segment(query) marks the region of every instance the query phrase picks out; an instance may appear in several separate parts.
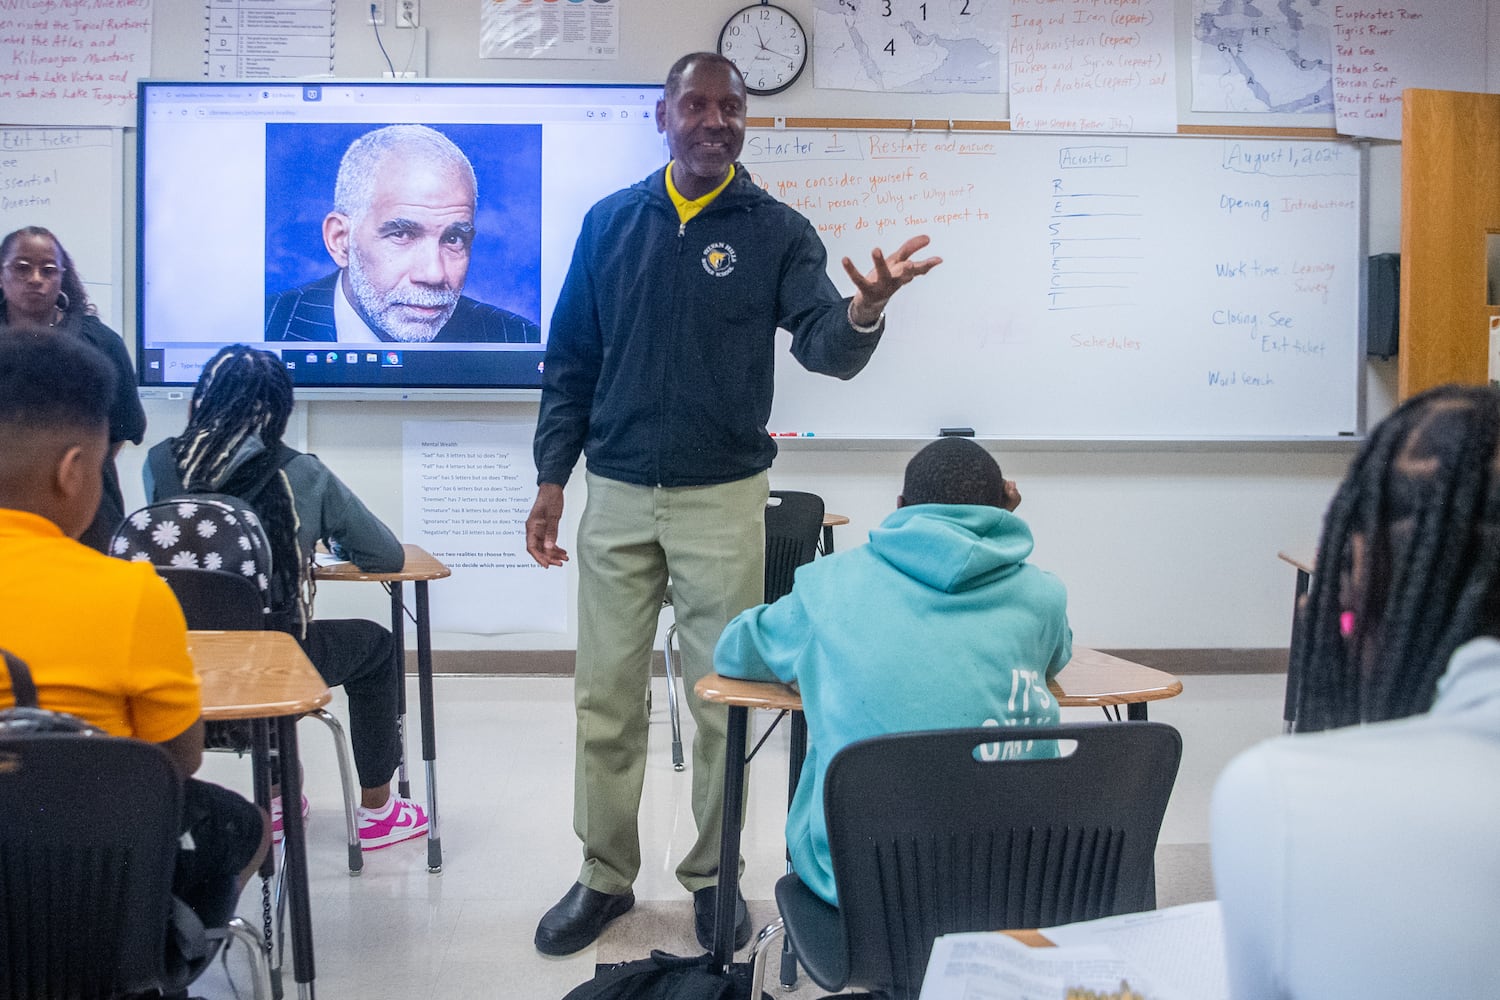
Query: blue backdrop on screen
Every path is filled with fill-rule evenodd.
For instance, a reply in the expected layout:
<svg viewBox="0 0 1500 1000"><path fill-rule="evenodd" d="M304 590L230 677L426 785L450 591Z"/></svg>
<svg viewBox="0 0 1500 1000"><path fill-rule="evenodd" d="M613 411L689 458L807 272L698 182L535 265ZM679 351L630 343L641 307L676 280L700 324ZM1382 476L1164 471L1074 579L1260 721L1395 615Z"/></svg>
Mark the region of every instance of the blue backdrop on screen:
<svg viewBox="0 0 1500 1000"><path fill-rule="evenodd" d="M452 140L469 158L478 180L476 235L463 294L540 322L541 168L542 128L538 125L440 124L430 126ZM329 275L336 268L322 241L322 223L332 206L338 164L352 140L383 125L363 123L271 124L266 125L265 291L269 296Z"/></svg>

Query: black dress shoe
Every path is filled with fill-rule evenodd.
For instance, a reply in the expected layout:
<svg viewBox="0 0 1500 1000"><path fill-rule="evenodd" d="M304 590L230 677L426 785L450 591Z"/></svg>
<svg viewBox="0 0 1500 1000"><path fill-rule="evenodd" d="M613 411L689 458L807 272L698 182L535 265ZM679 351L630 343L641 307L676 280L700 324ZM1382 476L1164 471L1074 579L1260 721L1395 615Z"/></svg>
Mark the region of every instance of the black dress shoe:
<svg viewBox="0 0 1500 1000"><path fill-rule="evenodd" d="M630 910L636 900L632 891L627 890L624 894L610 894L591 889L576 882L559 902L546 912L539 923L535 934L534 943L537 950L546 955L559 956L573 953L594 942L608 922Z"/></svg>
<svg viewBox="0 0 1500 1000"><path fill-rule="evenodd" d="M709 886L694 892L695 933L699 944L706 950L711 951L714 943L713 935L716 912L717 886ZM736 950L744 947L750 939L752 930L746 904L742 894L737 890L734 943Z"/></svg>

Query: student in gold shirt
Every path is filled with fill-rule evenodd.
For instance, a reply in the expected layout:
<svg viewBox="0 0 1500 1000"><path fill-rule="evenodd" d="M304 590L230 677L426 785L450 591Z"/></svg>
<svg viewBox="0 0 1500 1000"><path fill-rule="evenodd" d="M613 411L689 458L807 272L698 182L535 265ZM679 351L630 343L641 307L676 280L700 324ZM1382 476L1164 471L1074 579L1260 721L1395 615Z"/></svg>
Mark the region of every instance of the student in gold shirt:
<svg viewBox="0 0 1500 1000"><path fill-rule="evenodd" d="M116 736L133 737L162 746L184 776L183 846L179 854L174 890L209 927L226 924L241 889L260 862L269 842L269 823L261 810L231 791L190 777L200 765L203 740L199 679L187 653L185 620L174 596L149 564L126 562L100 554L74 540L90 524L101 498L103 461L108 448L108 403L114 392L115 374L88 347L39 331L20 329L0 333L0 576L0 644L30 665L41 707L71 713ZM8 683L0 682L0 708L14 702Z"/></svg>

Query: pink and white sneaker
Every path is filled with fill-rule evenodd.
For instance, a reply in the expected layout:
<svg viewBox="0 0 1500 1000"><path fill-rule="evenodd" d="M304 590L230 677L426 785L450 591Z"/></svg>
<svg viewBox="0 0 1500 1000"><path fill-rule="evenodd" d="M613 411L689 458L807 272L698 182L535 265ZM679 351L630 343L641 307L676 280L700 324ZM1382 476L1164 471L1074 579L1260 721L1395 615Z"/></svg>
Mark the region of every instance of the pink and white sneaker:
<svg viewBox="0 0 1500 1000"><path fill-rule="evenodd" d="M282 796L278 795L272 798L270 812L272 823L272 838L274 844L279 845L284 840ZM304 830L309 813L309 802L305 795L301 797L300 809Z"/></svg>
<svg viewBox="0 0 1500 1000"><path fill-rule="evenodd" d="M393 794L385 807L373 810L360 807L357 814L361 846L363 850L374 850L426 835L429 828L428 816L421 806L414 802Z"/></svg>

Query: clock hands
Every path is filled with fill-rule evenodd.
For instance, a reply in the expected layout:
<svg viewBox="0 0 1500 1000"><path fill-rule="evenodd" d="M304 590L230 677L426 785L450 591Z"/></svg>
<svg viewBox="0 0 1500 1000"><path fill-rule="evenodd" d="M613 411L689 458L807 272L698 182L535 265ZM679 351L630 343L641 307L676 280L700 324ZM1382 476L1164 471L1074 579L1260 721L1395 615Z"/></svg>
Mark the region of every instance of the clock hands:
<svg viewBox="0 0 1500 1000"><path fill-rule="evenodd" d="M767 45L758 26L756 30L758 46L762 53L768 53L786 60L790 64L792 61L791 57L787 54L774 49Z"/></svg>

